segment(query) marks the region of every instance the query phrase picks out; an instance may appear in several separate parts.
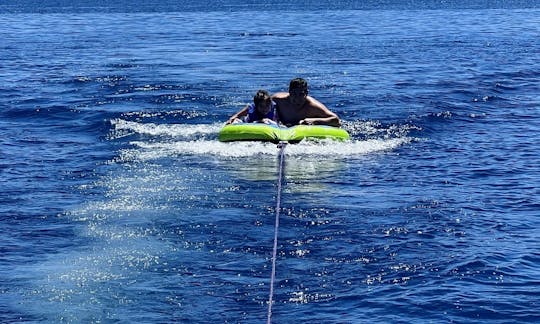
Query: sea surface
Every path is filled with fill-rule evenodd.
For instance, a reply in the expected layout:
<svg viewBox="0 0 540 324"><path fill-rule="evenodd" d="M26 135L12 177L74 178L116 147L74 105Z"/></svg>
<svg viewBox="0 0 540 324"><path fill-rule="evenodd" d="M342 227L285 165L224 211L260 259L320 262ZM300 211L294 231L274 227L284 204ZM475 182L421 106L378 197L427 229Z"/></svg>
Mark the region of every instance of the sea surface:
<svg viewBox="0 0 540 324"><path fill-rule="evenodd" d="M276 209L280 202L275 284L271 319L272 323L511 323L540 322L540 4L536 1L396 1L149 1L1 1L0 11L0 323L264 323L267 318ZM352 139L346 142L304 142L285 146L283 177L279 177L279 150L275 144L251 142L221 143L216 137L226 118L251 101L256 90L285 91L294 76L308 79L311 94L340 116Z"/></svg>

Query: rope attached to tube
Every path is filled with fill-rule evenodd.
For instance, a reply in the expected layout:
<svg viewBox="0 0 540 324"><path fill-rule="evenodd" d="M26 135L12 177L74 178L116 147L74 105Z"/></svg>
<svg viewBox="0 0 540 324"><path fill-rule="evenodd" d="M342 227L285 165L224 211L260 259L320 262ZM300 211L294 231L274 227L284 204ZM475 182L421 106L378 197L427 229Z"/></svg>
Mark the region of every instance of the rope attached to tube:
<svg viewBox="0 0 540 324"><path fill-rule="evenodd" d="M279 153L279 171L277 187L277 201L276 205L274 237L273 249L272 260L272 268L271 277L269 298L268 305L267 324L271 324L272 311L274 288L275 275L276 269L277 247L278 238L279 218L280 212L282 180L284 168L284 152L287 142L282 141L278 143Z"/></svg>

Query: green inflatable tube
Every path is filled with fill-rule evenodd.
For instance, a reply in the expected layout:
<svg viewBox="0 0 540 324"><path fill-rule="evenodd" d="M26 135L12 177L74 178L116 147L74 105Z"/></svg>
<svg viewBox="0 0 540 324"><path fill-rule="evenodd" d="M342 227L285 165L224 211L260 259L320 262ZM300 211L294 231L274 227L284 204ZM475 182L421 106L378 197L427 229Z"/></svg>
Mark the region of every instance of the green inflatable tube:
<svg viewBox="0 0 540 324"><path fill-rule="evenodd" d="M271 125L260 123L239 123L224 126L220 131L218 137L219 141L225 142L234 141L265 141L277 143L283 141L294 143L306 139L317 139L348 140L350 136L347 131L341 128L321 125L299 125L291 127L286 127L275 125Z"/></svg>

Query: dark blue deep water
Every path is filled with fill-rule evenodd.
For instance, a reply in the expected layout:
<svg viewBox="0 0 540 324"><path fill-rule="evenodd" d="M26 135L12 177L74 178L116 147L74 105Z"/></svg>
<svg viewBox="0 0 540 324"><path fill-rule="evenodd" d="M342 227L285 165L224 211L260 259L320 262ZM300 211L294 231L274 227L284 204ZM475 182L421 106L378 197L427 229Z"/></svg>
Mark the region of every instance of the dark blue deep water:
<svg viewBox="0 0 540 324"><path fill-rule="evenodd" d="M535 1L474 1L465 5L455 1L295 1L212 1L208 2L156 1L20 1L0 1L0 322L133 323L257 323L266 322L278 181L278 150L273 143L219 143L216 135L225 120L252 99L255 90L284 91L290 79L299 76L309 80L312 95L339 114L353 139L344 143L303 143L286 146L273 313L273 323L499 323L540 321L540 5Z"/></svg>

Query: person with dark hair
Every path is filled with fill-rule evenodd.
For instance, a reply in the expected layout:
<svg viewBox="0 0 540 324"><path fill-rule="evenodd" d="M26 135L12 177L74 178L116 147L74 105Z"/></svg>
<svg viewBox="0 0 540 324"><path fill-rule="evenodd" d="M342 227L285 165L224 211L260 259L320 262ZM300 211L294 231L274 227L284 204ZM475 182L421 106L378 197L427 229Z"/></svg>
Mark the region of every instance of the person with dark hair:
<svg viewBox="0 0 540 324"><path fill-rule="evenodd" d="M253 103L249 104L244 108L232 116L225 124L229 124L241 122L245 122L249 123L256 122L270 124L277 124L278 120L278 115L276 111L276 105L272 100L270 94L265 90L258 90L253 99Z"/></svg>
<svg viewBox="0 0 540 324"><path fill-rule="evenodd" d="M302 125L326 125L338 127L341 125L340 118L323 104L314 98L308 95L308 85L306 80L301 78L294 78L290 83L288 92L280 92L273 95L272 100L276 103L279 119L285 126Z"/></svg>

